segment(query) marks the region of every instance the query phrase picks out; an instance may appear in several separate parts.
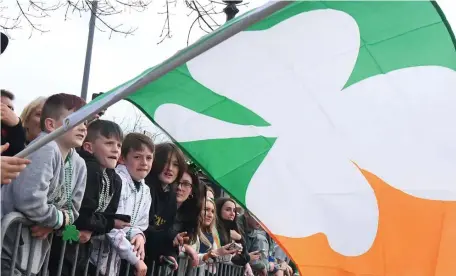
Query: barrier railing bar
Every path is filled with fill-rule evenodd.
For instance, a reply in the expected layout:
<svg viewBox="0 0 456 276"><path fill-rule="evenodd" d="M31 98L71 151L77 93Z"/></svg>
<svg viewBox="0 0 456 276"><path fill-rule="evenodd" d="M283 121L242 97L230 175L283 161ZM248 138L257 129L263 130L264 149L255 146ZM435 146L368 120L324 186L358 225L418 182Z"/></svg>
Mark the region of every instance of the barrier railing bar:
<svg viewBox="0 0 456 276"><path fill-rule="evenodd" d="M97 259L96 272L96 276L99 276L100 272L100 268L101 256L101 252L103 245L102 243L98 249Z"/></svg>
<svg viewBox="0 0 456 276"><path fill-rule="evenodd" d="M79 248L79 243L76 244L75 252L76 250L75 255L75 261L72 267L71 276L75 276L76 269L78 265ZM63 255L66 253L64 252L61 254Z"/></svg>
<svg viewBox="0 0 456 276"><path fill-rule="evenodd" d="M109 276L111 272L111 266L112 258L115 253L113 251L112 243L110 241L106 236L105 238L105 242L108 242L108 257L106 267L105 276Z"/></svg>
<svg viewBox="0 0 456 276"><path fill-rule="evenodd" d="M185 275L187 270L188 264L188 263L185 258L182 258L182 256L178 256L177 260L178 266L177 275Z"/></svg>
<svg viewBox="0 0 456 276"><path fill-rule="evenodd" d="M47 252L41 272L41 276L47 276L48 274L48 270L50 258L50 250ZM49 238L50 248L52 248L53 241L54 237L54 233L51 233L49 236Z"/></svg>
<svg viewBox="0 0 456 276"><path fill-rule="evenodd" d="M178 258L178 268L175 272L171 267L164 265L160 265L154 261L150 265L148 275L153 276L242 276L244 268L230 263L216 262L210 264L202 263L192 268L191 261L186 254L181 253ZM1 244L3 244L6 232L13 225L17 225L16 236L14 240L14 247L12 250L11 270L9 275L14 275L16 269L22 234L23 227L28 227L33 224L25 218L22 214L16 212L6 215L2 220ZM98 249L98 253L96 259L96 275L103 274L107 276L111 273L111 267L113 258L117 260L117 252L113 251L113 245L107 237L104 237ZM61 247L61 251L57 268L57 275L61 275L64 266L66 249L75 251L74 257L75 259L70 271L71 276L79 275L80 271L78 267L81 246L77 244L74 246L67 248L67 242L63 241ZM28 261L26 271L26 275L31 275L31 271L35 268L36 260L34 254L40 241L30 235L30 248ZM95 258L91 258L95 243L89 242L88 255L88 260L84 265L84 272L83 276L87 276L89 272L89 266L95 262ZM50 254L51 250L49 250L44 257L43 264L37 275L48 276L49 272ZM105 265L101 266L106 249L108 249L108 255L105 273L101 272ZM52 248L54 233L51 233L48 238L49 244ZM129 276L131 265L126 263L126 275L119 276ZM158 274L155 274L156 266L158 264ZM10 238L7 242L11 243ZM24 259L21 264L26 261Z"/></svg>
<svg viewBox="0 0 456 276"><path fill-rule="evenodd" d="M90 257L93 250L93 245L91 242L89 245L88 255L87 258L89 258L85 261L87 261L85 264L84 270L84 274L82 275L87 276L88 274L88 270L90 262Z"/></svg>
<svg viewBox="0 0 456 276"><path fill-rule="evenodd" d="M155 271L155 261L152 262L152 267L151 272L149 276L153 276Z"/></svg>
<svg viewBox="0 0 456 276"><path fill-rule="evenodd" d="M35 251L36 243L37 245L37 240L32 238L31 234L30 232L30 237L32 241L31 244L29 254L29 261L27 265L27 268L26 275L29 276L31 275L31 271L33 263L32 258L30 257L33 257L33 252ZM12 269L14 270L14 266ZM32 256L30 256L31 254Z"/></svg>
<svg viewBox="0 0 456 276"><path fill-rule="evenodd" d="M66 249L66 243L68 242L64 241L63 241L62 245L61 254L58 265L57 275L61 275L62 270L63 266L63 262Z"/></svg>
<svg viewBox="0 0 456 276"><path fill-rule="evenodd" d="M17 258L19 243L21 236L22 228L22 224L21 221L18 225L18 229L16 235L15 241L14 244L14 248L13 252L11 270L9 276L13 276L14 274L14 269L17 259ZM2 237L3 239L3 232L4 232L2 228ZM2 239L2 244L3 244L3 240Z"/></svg>
<svg viewBox="0 0 456 276"><path fill-rule="evenodd" d="M126 267L126 271L125 276L128 276L130 273L130 269L131 265L129 262Z"/></svg>

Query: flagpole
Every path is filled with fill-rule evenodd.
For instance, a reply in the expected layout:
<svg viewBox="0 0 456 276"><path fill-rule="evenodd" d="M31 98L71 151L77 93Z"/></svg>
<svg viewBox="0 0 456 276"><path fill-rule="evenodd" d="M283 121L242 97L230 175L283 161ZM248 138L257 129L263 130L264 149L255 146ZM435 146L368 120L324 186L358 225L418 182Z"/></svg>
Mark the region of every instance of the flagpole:
<svg viewBox="0 0 456 276"><path fill-rule="evenodd" d="M94 36L95 23L96 19L96 13L98 4L98 0L94 0L92 1L91 2L91 15L89 23L89 29L86 53L84 69L82 85L81 92L81 98L83 98L86 102L87 100L87 96L88 86L90 71L92 52Z"/></svg>
<svg viewBox="0 0 456 276"><path fill-rule="evenodd" d="M189 46L184 50L178 52L170 58L166 60L144 75L129 82L113 91L102 99L70 115L64 119L63 125L56 130L40 138L31 144L15 156L21 157L25 157L38 149L42 146L52 141L69 130L83 122L94 115L121 100L150 83L208 50L249 27L250 26L264 19L270 15L292 3L294 1L275 1L264 5L234 22L229 26L219 31L205 39L200 40Z"/></svg>

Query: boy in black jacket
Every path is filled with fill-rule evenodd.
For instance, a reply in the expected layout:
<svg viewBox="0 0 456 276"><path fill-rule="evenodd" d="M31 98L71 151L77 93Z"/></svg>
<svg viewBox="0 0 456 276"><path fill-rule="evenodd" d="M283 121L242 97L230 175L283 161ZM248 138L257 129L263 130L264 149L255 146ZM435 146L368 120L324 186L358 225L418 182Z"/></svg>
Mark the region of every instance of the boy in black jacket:
<svg viewBox="0 0 456 276"><path fill-rule="evenodd" d="M65 254L63 267L61 275L70 275L74 265L76 265L76 271L75 275L83 275L89 260L90 246L89 242L92 236L102 235L108 233L114 228L121 229L129 225L129 223L117 218L116 212L119 203L122 185L122 181L115 171L120 152L123 135L121 129L116 123L105 120L95 120L88 127L87 137L79 154L86 161L87 171L87 183L85 192L80 211L79 218L75 221L75 225L80 232L79 239L79 249L77 263L75 259L76 250L75 245L67 244ZM57 270L62 246L61 239L54 239L49 268L51 276L57 276Z"/></svg>

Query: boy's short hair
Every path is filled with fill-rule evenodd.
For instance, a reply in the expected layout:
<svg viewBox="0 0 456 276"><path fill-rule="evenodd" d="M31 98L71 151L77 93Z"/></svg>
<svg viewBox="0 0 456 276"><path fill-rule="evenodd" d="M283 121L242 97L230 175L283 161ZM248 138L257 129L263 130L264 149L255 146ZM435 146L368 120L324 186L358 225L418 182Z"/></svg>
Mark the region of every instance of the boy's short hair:
<svg viewBox="0 0 456 276"><path fill-rule="evenodd" d="M45 126L45 119L50 118L55 120L59 120L63 114L65 110L68 111L73 110L71 111L76 111L87 103L80 97L71 94L59 93L60 94L55 94L49 97L46 101L43 106L42 111L40 122L40 126L42 131L46 131Z"/></svg>
<svg viewBox="0 0 456 276"><path fill-rule="evenodd" d="M146 135L139 133L130 133L125 136L122 146L121 151L122 156L125 158L131 150L140 151L145 147L147 147L153 154L155 148L154 144L151 138Z"/></svg>
<svg viewBox="0 0 456 276"><path fill-rule="evenodd" d="M2 97L6 97L10 99L12 101L14 101L15 97L13 93L7 90L3 89L0 90L1 95L0 96Z"/></svg>
<svg viewBox="0 0 456 276"><path fill-rule="evenodd" d="M117 123L107 120L102 120L98 119L89 124L87 130L86 142L93 142L101 136L107 138L107 139L112 138L116 139L120 142L124 141L123 140L123 133L120 127Z"/></svg>

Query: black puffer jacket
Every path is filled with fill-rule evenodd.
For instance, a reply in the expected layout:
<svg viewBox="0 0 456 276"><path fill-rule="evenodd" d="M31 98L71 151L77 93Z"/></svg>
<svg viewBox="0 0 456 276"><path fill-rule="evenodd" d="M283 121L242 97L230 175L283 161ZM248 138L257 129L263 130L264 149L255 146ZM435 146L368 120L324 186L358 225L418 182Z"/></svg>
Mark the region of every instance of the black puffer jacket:
<svg viewBox="0 0 456 276"><path fill-rule="evenodd" d="M80 214L78 218L75 222L76 227L80 230L87 230L93 232L93 235L105 234L112 230L114 226L114 222L115 214L117 210L120 198L122 187L122 182L120 176L116 173L114 169L105 169L110 182L110 195L112 198L109 204L104 212L94 212L98 207L102 186L102 182L103 172L99 162L97 160L93 155L81 149L78 154L86 161L87 171L87 182L83 200L81 205Z"/></svg>

